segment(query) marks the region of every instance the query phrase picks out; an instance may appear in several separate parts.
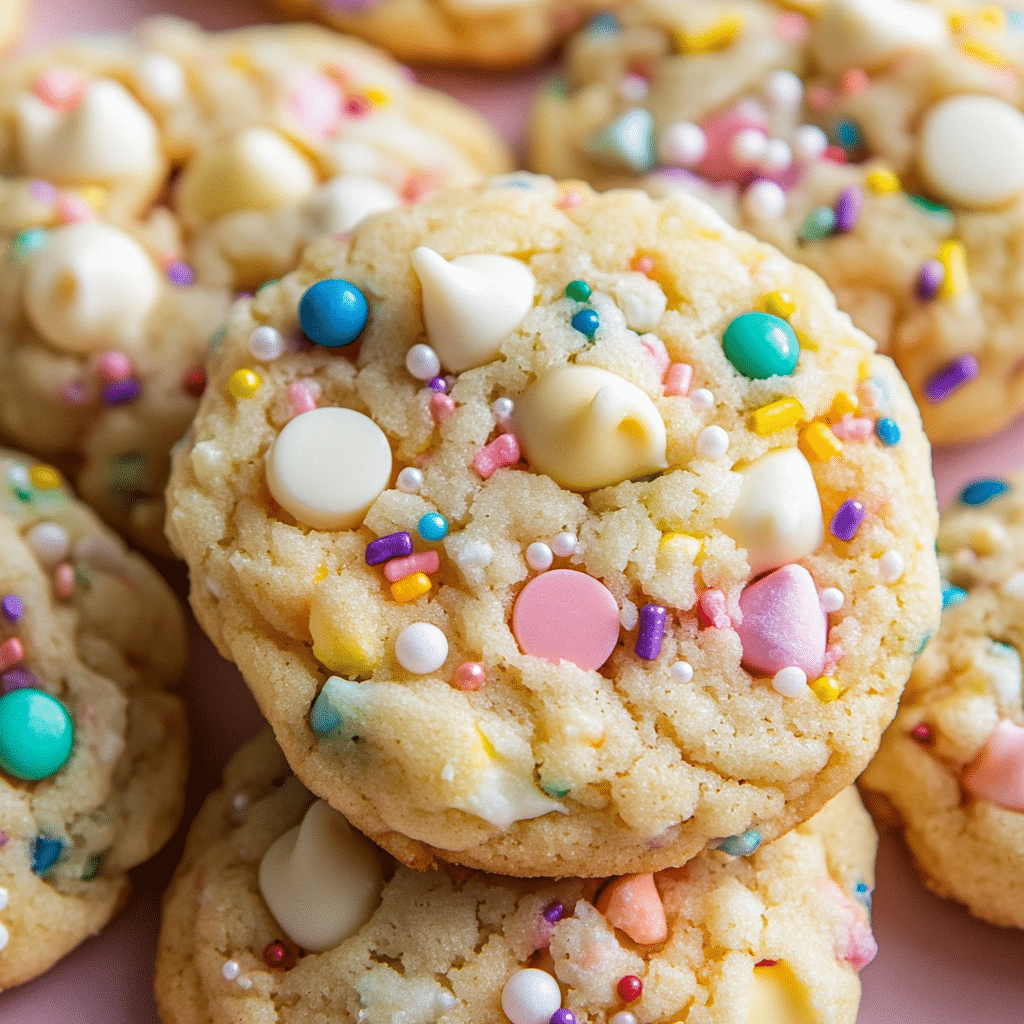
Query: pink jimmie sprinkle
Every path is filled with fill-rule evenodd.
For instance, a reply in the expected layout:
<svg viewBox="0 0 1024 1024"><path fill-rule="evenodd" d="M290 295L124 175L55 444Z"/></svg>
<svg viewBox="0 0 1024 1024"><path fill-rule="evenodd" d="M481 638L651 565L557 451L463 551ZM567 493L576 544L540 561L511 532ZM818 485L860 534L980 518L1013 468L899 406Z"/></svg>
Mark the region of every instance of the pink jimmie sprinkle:
<svg viewBox="0 0 1024 1024"><path fill-rule="evenodd" d="M799 42L807 38L810 30L810 25L807 17L795 12L785 12L780 14L776 20L775 29L777 37L783 40Z"/></svg>
<svg viewBox="0 0 1024 1024"><path fill-rule="evenodd" d="M854 95L864 90L870 83L870 79L864 70L859 68L851 68L844 72L840 81L840 91L847 96Z"/></svg>
<svg viewBox="0 0 1024 1024"><path fill-rule="evenodd" d="M64 67L48 68L40 73L33 84L33 90L43 102L59 111L69 111L79 104L84 94L86 86L86 78L75 69Z"/></svg>
<svg viewBox="0 0 1024 1024"><path fill-rule="evenodd" d="M416 572L421 572L428 575L439 570L440 563L439 552L431 550L389 560L384 564L384 574L389 582L394 583Z"/></svg>
<svg viewBox="0 0 1024 1024"><path fill-rule="evenodd" d="M561 209L572 209L578 206L582 201L582 197L580 193L573 191L567 191L557 203L556 206Z"/></svg>
<svg viewBox="0 0 1024 1024"><path fill-rule="evenodd" d="M123 380L131 376L133 368L131 360L127 354L115 350L111 350L101 354L97 367L97 372L104 381L111 382Z"/></svg>
<svg viewBox="0 0 1024 1024"><path fill-rule="evenodd" d="M70 563L65 562L60 564L56 569L54 575L54 590L57 596L62 600L70 598L74 590L74 573L73 568Z"/></svg>
<svg viewBox="0 0 1024 1024"><path fill-rule="evenodd" d="M668 368L665 380L664 391L667 396L679 396L684 397L689 394L693 376L693 368L690 364L682 363L672 363Z"/></svg>
<svg viewBox="0 0 1024 1024"><path fill-rule="evenodd" d="M506 433L501 435L492 442L481 449L473 459L473 467L483 479L488 479L498 468L513 465L519 461L521 456L518 441L512 433Z"/></svg>
<svg viewBox="0 0 1024 1024"><path fill-rule="evenodd" d="M56 208L59 219L64 223L70 224L86 222L96 219L95 211L80 197L68 194L62 194L57 198Z"/></svg>
<svg viewBox="0 0 1024 1024"><path fill-rule="evenodd" d="M287 393L289 401L295 416L317 409L317 400L318 394L314 394L314 388L319 391L314 382L294 381L288 387Z"/></svg>
<svg viewBox="0 0 1024 1024"><path fill-rule="evenodd" d="M429 406L431 415L436 423L443 423L453 415L456 409L456 404L452 398L446 394L436 392L431 396Z"/></svg>
<svg viewBox="0 0 1024 1024"><path fill-rule="evenodd" d="M724 595L720 589L708 589L701 594L699 600L699 616L702 623L706 626L722 629L730 628L732 624L727 608L727 603Z"/></svg>
<svg viewBox="0 0 1024 1024"><path fill-rule="evenodd" d="M0 672L4 671L21 661L24 657L24 650L21 641L16 637L11 637L0 646Z"/></svg>
<svg viewBox="0 0 1024 1024"><path fill-rule="evenodd" d="M486 682L486 670L483 664L474 662L465 662L456 667L453 676L452 682L457 689L465 691L474 691L480 689Z"/></svg>
<svg viewBox="0 0 1024 1024"><path fill-rule="evenodd" d="M851 413L847 413L841 420L832 426L832 431L837 438L844 441L864 441L870 439L873 434L874 425L872 420L860 417L854 417Z"/></svg>

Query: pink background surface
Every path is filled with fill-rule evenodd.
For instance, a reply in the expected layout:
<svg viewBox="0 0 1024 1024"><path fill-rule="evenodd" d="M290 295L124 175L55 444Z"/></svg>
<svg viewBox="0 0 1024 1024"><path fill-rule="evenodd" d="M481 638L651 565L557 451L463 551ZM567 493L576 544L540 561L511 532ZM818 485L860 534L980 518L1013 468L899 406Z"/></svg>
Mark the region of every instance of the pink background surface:
<svg viewBox="0 0 1024 1024"><path fill-rule="evenodd" d="M998 929L975 920L961 907L933 896L919 883L902 844L894 835L882 835L874 907L874 926L881 953L864 972L860 1024L1019 1024L1024 1020L1024 933ZM133 873L136 892L127 909L101 936L88 940L43 977L0 996L0 1024L159 1024L150 986L162 888L172 871L185 837L183 828L163 853ZM183 687L193 727L193 767L186 815L194 814L206 793L217 784L224 762L237 745L260 727L260 714L234 668L221 660L192 622L192 657ZM125 28L141 17L161 12L189 16L211 30L265 21L269 14L257 0L31 0L23 50L75 32ZM420 72L421 80L478 107L517 150L521 150L525 115L532 93L553 67L547 64L512 77L432 70ZM1024 420L984 443L936 451L933 463L941 506L948 504L967 480L1024 467ZM182 567L165 565L166 574L183 598L188 590Z"/></svg>

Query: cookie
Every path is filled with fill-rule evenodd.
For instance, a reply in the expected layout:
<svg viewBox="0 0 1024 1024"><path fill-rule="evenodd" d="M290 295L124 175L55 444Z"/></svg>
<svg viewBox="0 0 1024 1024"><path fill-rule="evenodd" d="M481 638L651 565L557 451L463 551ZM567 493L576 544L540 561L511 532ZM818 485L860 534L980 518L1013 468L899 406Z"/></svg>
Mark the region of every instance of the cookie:
<svg viewBox="0 0 1024 1024"><path fill-rule="evenodd" d="M807 823L746 858L710 851L680 869L601 880L515 880L452 868L422 873L395 864L293 778L268 732L239 751L192 827L184 857L165 899L154 986L164 1024L210 1024L267 1017L285 1024L320 1017L345 1020L480 1021L545 1024L550 1019L624 1023L652 1019L706 1022L817 1020L824 1024L855 1024L860 991L857 972L876 952L868 920L876 836L854 789L846 789Z"/></svg>
<svg viewBox="0 0 1024 1024"><path fill-rule="evenodd" d="M0 50L14 43L21 34L24 16L25 0L0 0Z"/></svg>
<svg viewBox="0 0 1024 1024"><path fill-rule="evenodd" d="M235 292L252 290L296 266L301 248L313 238L347 230L362 217L504 168L505 150L479 117L450 99L412 84L405 69L366 45L313 27L259 28L210 35L187 23L166 19L142 24L136 35L83 39L6 70L0 83L0 240L7 254L0 289L0 431L27 449L67 469L83 497L120 531L151 550L165 550L163 497L171 445L185 432L205 383L204 354ZM268 337L267 346L287 347L289 338Z"/></svg>
<svg viewBox="0 0 1024 1024"><path fill-rule="evenodd" d="M1024 928L1024 706L1021 689L1021 624L1024 618L1024 482L1020 475L1010 480L986 479L971 482L942 519L937 546L945 585L942 625L914 668L897 717L883 737L878 754L862 777L863 790L884 815L898 821L925 882L938 894L962 902L977 916L999 925Z"/></svg>
<svg viewBox="0 0 1024 1024"><path fill-rule="evenodd" d="M643 191L606 193L519 174L375 217L345 241L312 245L299 271L233 308L193 430L175 457L169 489L169 538L190 566L194 612L221 652L238 664L300 779L401 860L423 866L436 856L508 875L598 875L679 865L713 843L754 847L806 819L861 771L894 711L913 656L939 617L934 495L926 442L912 401L893 366L836 308L820 280L683 195L655 203ZM301 324L310 347L268 359L258 343L267 327L286 334Z"/></svg>
<svg viewBox="0 0 1024 1024"><path fill-rule="evenodd" d="M0 783L0 990L33 978L105 924L123 905L131 888L127 872L159 849L175 830L182 810L187 769L186 723L182 703L166 690L182 675L186 657L183 614L176 598L162 578L73 496L54 468L8 450L0 450Z"/></svg>
<svg viewBox="0 0 1024 1024"><path fill-rule="evenodd" d="M646 0L614 17L602 16L574 38L568 49L565 76L541 96L532 119L532 166L542 172L585 179L600 187L641 183L657 195L680 188L696 191L733 221L818 271L834 291L840 306L894 358L920 405L926 431L934 443L960 442L996 432L1024 409L1022 286L1009 267L1024 220L1024 37L1020 15L989 6L944 13L942 8L898 0L839 0L822 4L776 4L755 0L678 4Z"/></svg>
<svg viewBox="0 0 1024 1024"><path fill-rule="evenodd" d="M291 18L315 18L343 32L349 32L389 51L402 60L463 64L486 68L512 68L542 56L580 24L584 11L600 6L583 0L274 0L275 6Z"/></svg>

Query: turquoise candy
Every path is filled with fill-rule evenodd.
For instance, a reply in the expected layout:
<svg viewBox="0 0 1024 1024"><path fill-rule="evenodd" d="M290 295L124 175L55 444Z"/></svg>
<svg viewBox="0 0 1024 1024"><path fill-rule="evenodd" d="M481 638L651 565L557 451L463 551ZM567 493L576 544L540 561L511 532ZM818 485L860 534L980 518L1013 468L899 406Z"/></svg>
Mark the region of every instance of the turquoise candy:
<svg viewBox="0 0 1024 1024"><path fill-rule="evenodd" d="M722 342L725 355L738 372L751 379L764 379L774 376L789 376L796 367L800 352L799 344L793 329L785 320L770 314L759 312L750 312L739 316L730 323L723 336Z"/></svg>
<svg viewBox="0 0 1024 1024"><path fill-rule="evenodd" d="M301 328L308 338L316 344L331 348L344 347L355 341L365 327L368 317L368 303L362 291L352 283L341 279L326 279L313 284L303 295L299 304L299 319Z"/></svg>
<svg viewBox="0 0 1024 1024"><path fill-rule="evenodd" d="M74 730L71 718L62 703L45 692L32 688L23 688L12 691L0 698L0 769L12 776L27 781L37 781L52 776L62 768L69 758L73 746Z"/></svg>

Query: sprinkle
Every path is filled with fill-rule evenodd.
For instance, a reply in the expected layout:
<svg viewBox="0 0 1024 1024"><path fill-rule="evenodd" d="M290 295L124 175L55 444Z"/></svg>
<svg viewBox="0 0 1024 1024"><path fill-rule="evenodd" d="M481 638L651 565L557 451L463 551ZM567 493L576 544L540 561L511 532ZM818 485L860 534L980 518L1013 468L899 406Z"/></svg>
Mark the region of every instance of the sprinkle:
<svg viewBox="0 0 1024 1024"><path fill-rule="evenodd" d="M961 603L967 598L967 592L960 588L953 586L944 586L942 589L942 609Z"/></svg>
<svg viewBox="0 0 1024 1024"><path fill-rule="evenodd" d="M839 146L828 146L823 155L823 159L829 162L837 164L844 164L847 159L847 153Z"/></svg>
<svg viewBox="0 0 1024 1024"><path fill-rule="evenodd" d="M228 959L222 966L221 973L225 980L232 981L236 980L239 976L241 972L241 968L237 961Z"/></svg>
<svg viewBox="0 0 1024 1024"><path fill-rule="evenodd" d="M551 548L546 543L540 542L533 542L528 547L526 551L526 561L530 568L538 572L543 572L550 568L553 562L553 553Z"/></svg>
<svg viewBox="0 0 1024 1024"><path fill-rule="evenodd" d="M457 666L453 674L452 684L459 690L469 692L480 689L486 682L486 670L483 664L476 662L464 662Z"/></svg>
<svg viewBox="0 0 1024 1024"><path fill-rule="evenodd" d="M775 290L764 295L761 300L761 305L765 312L782 319L788 319L796 309L796 303L788 292L780 290Z"/></svg>
<svg viewBox="0 0 1024 1024"><path fill-rule="evenodd" d="M637 1024L637 1020L634 1014L628 1011L619 1011L610 1019L609 1024Z"/></svg>
<svg viewBox="0 0 1024 1024"><path fill-rule="evenodd" d="M670 673L674 681L680 683L688 683L693 679L694 673L692 666L688 662L680 660L673 663L670 669Z"/></svg>
<svg viewBox="0 0 1024 1024"><path fill-rule="evenodd" d="M580 302L584 302L588 300L592 294L592 290L587 282L578 279L569 283L565 289L565 295L572 300Z"/></svg>
<svg viewBox="0 0 1024 1024"><path fill-rule="evenodd" d="M761 843L761 833L755 829L751 829L740 834L727 837L719 843L717 848L733 857L745 856L755 851Z"/></svg>
<svg viewBox="0 0 1024 1024"><path fill-rule="evenodd" d="M440 393L446 393L449 388L449 381L443 376L438 375L431 378L427 381L427 387L431 390Z"/></svg>
<svg viewBox="0 0 1024 1024"><path fill-rule="evenodd" d="M396 480L396 488L404 493L415 494L419 493L423 484L423 475L422 471L414 467L405 467L399 473Z"/></svg>
<svg viewBox="0 0 1024 1024"><path fill-rule="evenodd" d="M975 38L969 38L961 41L959 45L962 52L966 55L997 68L1006 68L1010 66L1009 59L985 41Z"/></svg>
<svg viewBox="0 0 1024 1024"><path fill-rule="evenodd" d="M113 381L105 384L102 390L102 399L105 404L113 406L127 405L137 399L141 393L141 383L135 379L130 377L125 379Z"/></svg>
<svg viewBox="0 0 1024 1024"><path fill-rule="evenodd" d="M39 836L33 841L32 852L32 871L36 874L42 876L54 865L62 853L63 847L61 841L43 836Z"/></svg>
<svg viewBox="0 0 1024 1024"><path fill-rule="evenodd" d="M405 530L380 537L368 543L365 550L365 560L368 565L374 566L393 558L409 556L413 553L413 543L411 535Z"/></svg>
<svg viewBox="0 0 1024 1024"><path fill-rule="evenodd" d="M871 437L874 426L871 420L863 417L857 417L847 414L837 423L833 425L832 430L836 437L843 441L866 441Z"/></svg>
<svg viewBox="0 0 1024 1024"><path fill-rule="evenodd" d="M559 200L556 204L557 208L562 209L573 209L579 205L583 201L583 197L579 192L573 191L567 191Z"/></svg>
<svg viewBox="0 0 1024 1024"><path fill-rule="evenodd" d="M800 346L793 329L787 321L771 314L755 311L739 315L731 321L722 336L723 350L728 360L739 373L750 379L766 379L775 375L790 376L795 369L800 355Z"/></svg>
<svg viewBox="0 0 1024 1024"><path fill-rule="evenodd" d="M844 605L845 601L845 596L843 592L837 588L833 587L828 587L820 592L820 601L822 609L828 613L838 612Z"/></svg>
<svg viewBox="0 0 1024 1024"><path fill-rule="evenodd" d="M262 954L264 962L270 970L289 970L295 965L296 959L293 953L279 940L274 940L265 947Z"/></svg>
<svg viewBox="0 0 1024 1024"><path fill-rule="evenodd" d="M284 338L277 329L269 325L261 325L251 332L247 341L247 349L253 357L262 362L270 362L281 356L286 348Z"/></svg>
<svg viewBox="0 0 1024 1024"><path fill-rule="evenodd" d="M836 233L846 233L853 230L859 218L863 203L863 193L859 187L851 186L842 190L838 197L834 208L835 214L835 223L834 228Z"/></svg>
<svg viewBox="0 0 1024 1024"><path fill-rule="evenodd" d="M15 623L20 619L24 611L24 604L21 598L17 594L9 593L4 595L0 602L0 613L8 622Z"/></svg>
<svg viewBox="0 0 1024 1024"><path fill-rule="evenodd" d="M937 292L938 298L950 298L967 291L970 287L966 258L966 251L962 242L952 239L947 239L940 243L937 259L944 269L944 276Z"/></svg>
<svg viewBox="0 0 1024 1024"><path fill-rule="evenodd" d="M514 408L514 403L512 399L503 396L491 403L491 411L497 423L501 426L506 425L511 418Z"/></svg>
<svg viewBox="0 0 1024 1024"><path fill-rule="evenodd" d="M830 522L830 532L838 539L844 541L851 541L857 533L865 514L864 506L856 500L850 499L842 503Z"/></svg>
<svg viewBox="0 0 1024 1024"><path fill-rule="evenodd" d="M690 55L711 53L729 47L743 27L743 20L740 16L730 14L706 28L693 32L680 30L675 33L675 42L678 53Z"/></svg>
<svg viewBox="0 0 1024 1024"><path fill-rule="evenodd" d="M297 416L317 409L317 401L308 383L301 381L293 381L288 385L287 392L289 403L293 414Z"/></svg>
<svg viewBox="0 0 1024 1024"><path fill-rule="evenodd" d="M395 583L415 573L428 574L438 571L440 564L439 552L431 550L412 554L404 557L392 558L384 563L384 574L389 583Z"/></svg>
<svg viewBox="0 0 1024 1024"><path fill-rule="evenodd" d="M892 584L898 581L904 575L905 565L903 556L895 550L889 550L883 554L878 563L878 570L881 580L887 584Z"/></svg>
<svg viewBox="0 0 1024 1024"><path fill-rule="evenodd" d="M111 350L102 354L97 365L97 371L99 376L106 381L111 382L120 381L130 377L133 369L132 361L126 353L115 350Z"/></svg>
<svg viewBox="0 0 1024 1024"><path fill-rule="evenodd" d="M590 309L583 309L572 316L571 321L572 327L589 338L593 338L600 324L599 317L595 311Z"/></svg>
<svg viewBox="0 0 1024 1024"><path fill-rule="evenodd" d="M931 745L934 741L934 730L930 725L924 722L919 722L912 727L910 731L911 737L918 743L922 745Z"/></svg>
<svg viewBox="0 0 1024 1024"><path fill-rule="evenodd" d="M637 656L645 660L655 660L660 653L663 639L667 612L665 607L649 603L640 608L639 619L639 632L635 647L635 652Z"/></svg>
<svg viewBox="0 0 1024 1024"><path fill-rule="evenodd" d="M367 322L369 309L364 293L353 284L341 279L326 279L313 284L303 295L299 304L299 319L302 330L307 337L316 344L330 348L343 347L352 343L362 332Z"/></svg>
<svg viewBox="0 0 1024 1024"><path fill-rule="evenodd" d="M0 697L0 769L17 778L27 781L37 781L55 775L64 765L70 756L74 738L74 727L68 711L60 701L44 691L33 688L16 688Z"/></svg>
<svg viewBox="0 0 1024 1024"><path fill-rule="evenodd" d="M501 435L492 442L481 449L474 457L472 464L477 473L484 479L488 479L498 468L516 464L520 459L520 451L518 442L514 435L510 433Z"/></svg>
<svg viewBox="0 0 1024 1024"><path fill-rule="evenodd" d="M432 583L429 577L421 572L415 572L393 583L390 588L393 599L398 603L408 603L429 592L432 587Z"/></svg>
<svg viewBox="0 0 1024 1024"><path fill-rule="evenodd" d="M54 567L66 557L70 548L70 542L67 532L59 524L51 522L42 522L35 525L26 536L26 541L40 562L50 568Z"/></svg>
<svg viewBox="0 0 1024 1024"><path fill-rule="evenodd" d="M639 998L642 993L643 986L640 978L635 975L626 975L619 979L616 988L617 994L622 1001L627 1003L632 1002Z"/></svg>
<svg viewBox="0 0 1024 1024"><path fill-rule="evenodd" d="M644 275L649 275L654 270L655 266L654 260L650 256L644 255L640 255L635 257L631 265L632 269Z"/></svg>
<svg viewBox="0 0 1024 1024"><path fill-rule="evenodd" d="M691 403L696 410L701 411L707 411L714 407L715 403L715 399L713 394L708 388L697 388L690 396Z"/></svg>
<svg viewBox="0 0 1024 1024"><path fill-rule="evenodd" d="M57 566L54 575L54 590L58 598L65 600L71 597L74 591L74 585L75 581L74 570L70 563L65 562Z"/></svg>
<svg viewBox="0 0 1024 1024"><path fill-rule="evenodd" d="M195 279L195 275L191 267L182 261L177 260L168 264L165 271L166 277L171 284L177 287L189 287L194 284Z"/></svg>
<svg viewBox="0 0 1024 1024"><path fill-rule="evenodd" d="M1010 489L1010 485L1004 481L998 479L991 478L974 481L963 488L959 496L959 500L966 505L973 506L983 505L1005 493Z"/></svg>
<svg viewBox="0 0 1024 1024"><path fill-rule="evenodd" d="M206 372L204 367L196 366L187 371L182 380L182 387L186 394L194 398L201 398L205 391L207 382Z"/></svg>
<svg viewBox="0 0 1024 1024"><path fill-rule="evenodd" d="M0 672L5 671L24 659L24 649L20 639L16 637L11 637L0 645Z"/></svg>
<svg viewBox="0 0 1024 1024"><path fill-rule="evenodd" d="M516 971L505 984L501 993L501 1007L511 1024L545 1024L561 1005L561 993L558 982L550 973L534 968L527 968Z"/></svg>
<svg viewBox="0 0 1024 1024"><path fill-rule="evenodd" d="M945 400L954 392L965 384L977 377L980 368L977 358L970 353L957 358L944 366L925 382L925 397L932 402L940 402Z"/></svg>
<svg viewBox="0 0 1024 1024"><path fill-rule="evenodd" d="M447 637L437 626L427 622L416 622L402 629L395 643L395 656L402 668L411 673L421 675L429 674L441 668L448 656L449 648Z"/></svg>
<svg viewBox="0 0 1024 1024"><path fill-rule="evenodd" d="M676 396L685 397L689 392L693 374L693 367L686 363L672 363L668 368L665 379L664 392L667 396Z"/></svg>
<svg viewBox="0 0 1024 1024"><path fill-rule="evenodd" d="M876 194L882 195L896 193L900 191L902 187L899 177L891 170L884 168L874 168L865 174L865 184L869 190Z"/></svg>
<svg viewBox="0 0 1024 1024"><path fill-rule="evenodd" d="M17 262L21 262L26 255L42 247L47 242L47 232L42 229L26 229L16 234L11 243L11 255Z"/></svg>
<svg viewBox="0 0 1024 1024"><path fill-rule="evenodd" d="M698 455L707 459L716 459L725 455L728 449L730 441L728 433L719 425L710 425L702 430L697 438L695 447Z"/></svg>
<svg viewBox="0 0 1024 1024"><path fill-rule="evenodd" d="M778 671L773 677L772 685L775 690L782 695L789 698L795 698L799 696L805 691L808 682L807 675L802 669L796 666L788 666Z"/></svg>
<svg viewBox="0 0 1024 1024"><path fill-rule="evenodd" d="M444 423L453 415L456 410L456 403L449 395L441 393L433 393L430 398L429 407L432 418L437 423Z"/></svg>
<svg viewBox="0 0 1024 1024"><path fill-rule="evenodd" d="M757 409L752 414L752 427L759 436L769 436L796 424L804 418L804 409L798 400L794 398L784 398Z"/></svg>
<svg viewBox="0 0 1024 1024"><path fill-rule="evenodd" d="M633 107L620 114L588 136L584 144L590 152L600 158L619 164L636 173L644 173L654 170L658 165L653 114L643 107Z"/></svg>
<svg viewBox="0 0 1024 1024"><path fill-rule="evenodd" d="M227 385L227 392L237 400L252 398L262 385L263 380L254 370L247 368L239 368L230 375Z"/></svg>
<svg viewBox="0 0 1024 1024"><path fill-rule="evenodd" d="M562 531L551 538L550 547L554 555L561 557L568 557L575 554L578 543L577 536L573 533L566 531Z"/></svg>
<svg viewBox="0 0 1024 1024"><path fill-rule="evenodd" d="M829 703L837 699L840 694L840 689L838 683L834 678L827 676L822 676L808 684L811 690L822 703Z"/></svg>
<svg viewBox="0 0 1024 1024"><path fill-rule="evenodd" d="M849 155L855 154L863 147L863 135L857 123L847 118L841 118L834 123L833 130L833 135L837 142L844 152Z"/></svg>
<svg viewBox="0 0 1024 1024"><path fill-rule="evenodd" d="M887 446L892 446L898 443L901 438L901 432L899 427L895 420L887 417L883 417L878 420L875 425L875 432L881 442Z"/></svg>
<svg viewBox="0 0 1024 1024"><path fill-rule="evenodd" d="M927 214L938 217L948 218L952 219L952 213L948 206L931 200L921 195L907 193L907 199Z"/></svg>
<svg viewBox="0 0 1024 1024"><path fill-rule="evenodd" d="M805 427L800 436L800 447L809 458L818 461L826 461L841 453L843 449L842 443L827 424L817 421Z"/></svg>
<svg viewBox="0 0 1024 1024"><path fill-rule="evenodd" d="M416 380L427 381L437 377L440 372L441 367L439 358L435 350L427 344L419 343L412 346L407 353L405 364L408 371Z"/></svg>
<svg viewBox="0 0 1024 1024"><path fill-rule="evenodd" d="M420 537L428 541L440 541L447 535L449 528L447 520L435 511L424 515L419 521L417 528Z"/></svg>
<svg viewBox="0 0 1024 1024"><path fill-rule="evenodd" d="M797 239L806 242L819 240L832 234L836 226L836 215L832 208L825 206L817 206L809 212L797 232Z"/></svg>

